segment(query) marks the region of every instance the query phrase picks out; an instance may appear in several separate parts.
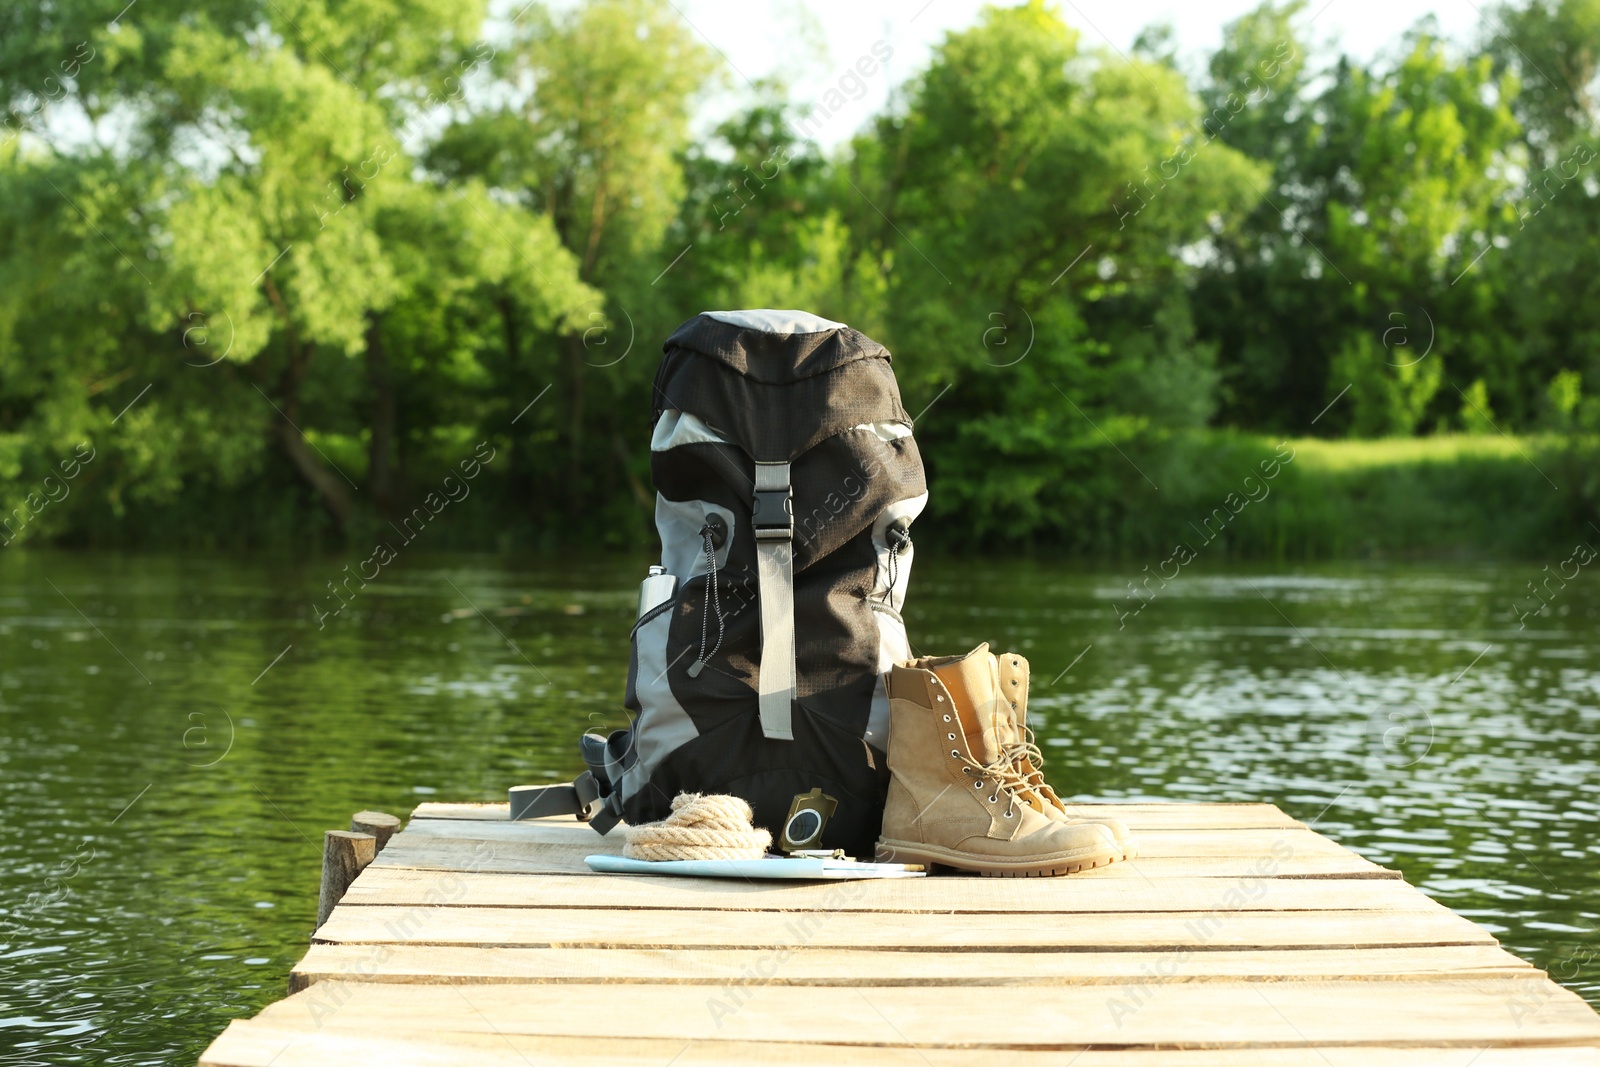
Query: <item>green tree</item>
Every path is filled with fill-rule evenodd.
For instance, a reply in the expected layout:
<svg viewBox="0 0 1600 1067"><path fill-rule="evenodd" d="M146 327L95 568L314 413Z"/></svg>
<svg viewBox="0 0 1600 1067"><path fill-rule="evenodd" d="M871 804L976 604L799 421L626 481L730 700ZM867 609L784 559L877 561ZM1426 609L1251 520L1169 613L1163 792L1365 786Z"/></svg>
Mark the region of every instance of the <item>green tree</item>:
<svg viewBox="0 0 1600 1067"><path fill-rule="evenodd" d="M652 283L679 251L662 245L685 191L681 155L688 144L691 108L713 72L709 51L669 5L656 0L590 0L558 15L534 8L517 21L510 46L496 59L511 98L466 107L427 158L441 174L476 178L525 209L550 218L564 248L577 259L580 279L605 293L584 308L581 329L559 339L542 335L538 326L507 319L506 330L561 349L560 366L540 368L551 377L564 424L541 452L543 463L519 452L526 493L561 502L571 519L607 518L600 526L631 542L650 513L640 479L648 459L636 429L644 423L655 342L676 321ZM630 346L639 358L621 359Z"/></svg>
<svg viewBox="0 0 1600 1067"><path fill-rule="evenodd" d="M1493 301L1471 285L1453 286L1493 232L1520 128L1510 107L1517 81L1498 74L1484 58L1457 59L1424 25L1405 37L1398 58L1368 68L1343 57L1321 77L1326 87L1310 96L1319 74L1306 64L1291 21L1301 8L1293 4L1263 7L1232 25L1212 67L1215 100L1231 79L1287 49L1278 84L1262 106L1228 125L1219 136L1275 167L1266 196L1246 225L1220 241L1201 284L1202 334L1217 339L1226 384L1224 418L1237 424L1296 432L1353 430L1362 434L1409 433L1426 424L1428 413L1454 412L1456 397L1439 394L1451 371L1437 365L1449 358L1477 376L1472 340L1498 337ZM1348 389L1348 402L1322 413Z"/></svg>
<svg viewBox="0 0 1600 1067"><path fill-rule="evenodd" d="M402 338L386 334L385 317L403 300L512 302L548 331L572 327L576 308L590 298L547 216L499 207L475 183L426 180L406 146L408 129L460 100L463 83L493 50L475 41L484 7L433 0L360 4L315 0L214 5L205 12L152 0L110 26L121 5L81 0L56 6L45 31L9 36L0 56L0 92L11 102L27 99L58 55L78 63L60 107L78 107L93 135L73 141L49 115L38 115L3 156L5 273L33 278L27 290L9 293L0 341L0 421L10 468L45 470L65 439L97 433L109 439L95 473L111 483L98 498L118 504L124 483L156 499L264 478L282 498L296 495L267 453L276 452L342 529L361 511L382 510L397 496L394 367L433 362L470 381L459 342L390 360ZM135 409L111 422L128 395L121 383L151 385ZM418 264L451 262L460 273L440 287ZM516 264L494 253L489 231L515 244ZM41 247L58 258L40 271Z"/></svg>
<svg viewBox="0 0 1600 1067"><path fill-rule="evenodd" d="M1569 427L1545 402L1548 386L1567 371L1576 374L1581 388L1592 396L1600 393L1600 278L1595 270L1594 251L1600 244L1600 119L1595 92L1600 80L1600 4L1587 0L1537 0L1522 7L1496 9L1488 25L1505 27L1503 33L1485 33L1484 52L1522 86L1514 105L1523 125L1516 180L1507 188L1491 238L1495 246L1475 272L1477 286L1495 300L1508 342L1478 360L1473 372L1482 376L1513 425L1527 427L1543 420L1552 426Z"/></svg>
<svg viewBox="0 0 1600 1067"><path fill-rule="evenodd" d="M948 36L908 93L905 112L884 118L871 138L860 140L845 185L846 221L885 278L887 336L913 413L938 397L923 450L942 486L937 508L961 516L974 535L1022 536L1046 526L1069 531L1090 501L1116 500L1118 483L1144 484L1103 442L1126 439L1148 425L1191 426L1210 414L1211 349L1193 343L1186 262L1253 205L1266 170L1207 136L1200 105L1178 72L1164 62L1090 52L1050 6L987 8L974 28Z"/></svg>

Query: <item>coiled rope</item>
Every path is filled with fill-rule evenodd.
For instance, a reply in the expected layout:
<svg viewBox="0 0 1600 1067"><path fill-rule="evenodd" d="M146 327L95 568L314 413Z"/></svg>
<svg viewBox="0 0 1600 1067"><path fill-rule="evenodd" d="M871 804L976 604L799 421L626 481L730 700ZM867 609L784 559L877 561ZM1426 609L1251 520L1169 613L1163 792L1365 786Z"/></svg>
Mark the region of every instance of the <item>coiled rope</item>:
<svg viewBox="0 0 1600 1067"><path fill-rule="evenodd" d="M752 826L753 813L747 802L735 796L681 793L672 800L672 813L666 820L627 829L623 856L643 860L762 859L771 844L770 832Z"/></svg>

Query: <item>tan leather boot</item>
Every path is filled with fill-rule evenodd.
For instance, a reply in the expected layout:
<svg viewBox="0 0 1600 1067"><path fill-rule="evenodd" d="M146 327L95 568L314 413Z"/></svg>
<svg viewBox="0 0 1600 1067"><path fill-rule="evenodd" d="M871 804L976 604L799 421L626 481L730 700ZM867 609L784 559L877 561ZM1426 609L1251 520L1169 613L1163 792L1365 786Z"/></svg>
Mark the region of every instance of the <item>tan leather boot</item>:
<svg viewBox="0 0 1600 1067"><path fill-rule="evenodd" d="M1039 800L1047 814L1053 811L1069 821L1095 821L1112 831L1122 849L1122 858L1130 860L1138 856L1138 843L1125 824L1118 820L1082 815L1080 809L1069 809L1042 774L1043 757L1027 724L1027 699L1030 671L1028 661L1017 653L999 653L995 655L998 679L998 688L1008 722L998 735L1001 750L1011 761L1020 777L1028 783L1031 794Z"/></svg>
<svg viewBox="0 0 1600 1067"><path fill-rule="evenodd" d="M1035 808L1032 790L1010 761L999 756L1000 706L993 697L994 663L985 645L967 656L896 664L889 674L890 728L888 757L891 779L877 855L880 861L940 864L993 876L1044 876L1068 874L1110 863L1123 855L1111 830L1088 821L1069 823ZM959 701L953 689L964 690Z"/></svg>

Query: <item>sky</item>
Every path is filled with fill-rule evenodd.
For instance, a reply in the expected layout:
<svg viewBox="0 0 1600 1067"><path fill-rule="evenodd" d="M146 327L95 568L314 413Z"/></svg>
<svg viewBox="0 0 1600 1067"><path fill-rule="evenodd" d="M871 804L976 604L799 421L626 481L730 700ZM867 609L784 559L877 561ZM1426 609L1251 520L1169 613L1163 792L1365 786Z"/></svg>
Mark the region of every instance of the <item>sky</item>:
<svg viewBox="0 0 1600 1067"><path fill-rule="evenodd" d="M682 16L728 59L735 83L784 70L798 100L816 101L879 42L892 53L885 70L868 79L866 93L831 116L816 136L825 146L843 142L886 103L890 89L925 65L932 47L949 32L971 26L985 3L980 0L671 0ZM1257 0L1056 0L1064 18L1081 32L1086 45L1107 45L1126 54L1143 27L1166 20L1174 25L1180 58L1188 69L1197 69L1220 42L1224 25L1257 6ZM1301 23L1309 22L1311 41L1331 52L1337 48L1363 59L1379 54L1419 19L1432 14L1446 35L1466 42L1475 38L1488 0L1311 0ZM735 95L708 102L706 121L737 105Z"/></svg>

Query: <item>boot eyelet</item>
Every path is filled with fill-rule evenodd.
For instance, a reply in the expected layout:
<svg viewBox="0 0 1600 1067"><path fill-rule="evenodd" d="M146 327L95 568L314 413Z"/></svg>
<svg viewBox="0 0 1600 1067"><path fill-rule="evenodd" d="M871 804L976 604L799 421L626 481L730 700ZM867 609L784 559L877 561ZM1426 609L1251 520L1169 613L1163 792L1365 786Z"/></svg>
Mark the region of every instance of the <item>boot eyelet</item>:
<svg viewBox="0 0 1600 1067"><path fill-rule="evenodd" d="M936 702L943 702L945 698L941 695L936 695Z"/></svg>
<svg viewBox="0 0 1600 1067"><path fill-rule="evenodd" d="M943 716L943 721L947 723L951 721L951 717L948 715Z"/></svg>
<svg viewBox="0 0 1600 1067"><path fill-rule="evenodd" d="M984 783L981 778L974 783L976 788L980 790L983 788Z"/></svg>
<svg viewBox="0 0 1600 1067"><path fill-rule="evenodd" d="M1014 812L1008 809L1004 814L1004 817L1009 819L1014 817Z"/></svg>
<svg viewBox="0 0 1600 1067"><path fill-rule="evenodd" d="M957 750L952 749L949 755L953 758L959 758L959 754Z"/></svg>
<svg viewBox="0 0 1600 1067"><path fill-rule="evenodd" d="M1018 680L1012 678L1011 683L1015 688L1019 684Z"/></svg>
<svg viewBox="0 0 1600 1067"><path fill-rule="evenodd" d="M956 735L952 733L947 734L947 739L952 741L956 739Z"/></svg>
<svg viewBox="0 0 1600 1067"><path fill-rule="evenodd" d="M997 795L991 795L988 799L991 804L997 802Z"/></svg>

